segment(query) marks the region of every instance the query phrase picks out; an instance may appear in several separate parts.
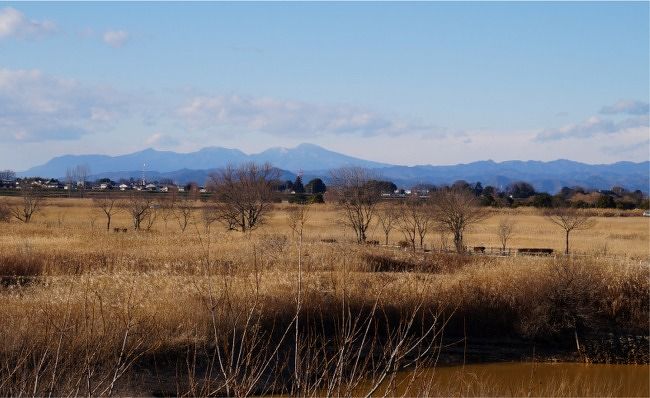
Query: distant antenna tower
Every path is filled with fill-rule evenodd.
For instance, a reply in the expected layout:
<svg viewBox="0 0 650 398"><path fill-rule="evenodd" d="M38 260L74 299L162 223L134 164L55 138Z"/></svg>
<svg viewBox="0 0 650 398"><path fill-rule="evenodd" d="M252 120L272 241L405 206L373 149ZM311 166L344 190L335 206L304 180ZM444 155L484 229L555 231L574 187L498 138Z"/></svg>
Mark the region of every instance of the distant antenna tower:
<svg viewBox="0 0 650 398"><path fill-rule="evenodd" d="M146 163L143 164L142 175L142 186L145 186L146 184L145 175Z"/></svg>

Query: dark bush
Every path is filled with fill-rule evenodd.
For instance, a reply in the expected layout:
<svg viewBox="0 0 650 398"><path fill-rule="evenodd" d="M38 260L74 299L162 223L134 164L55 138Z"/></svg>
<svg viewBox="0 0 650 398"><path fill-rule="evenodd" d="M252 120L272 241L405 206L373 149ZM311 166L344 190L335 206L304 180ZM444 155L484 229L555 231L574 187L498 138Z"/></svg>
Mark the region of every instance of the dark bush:
<svg viewBox="0 0 650 398"><path fill-rule="evenodd" d="M634 203L633 202L625 201L620 201L616 203L616 207L617 209L626 210L630 210L635 208L636 207Z"/></svg>
<svg viewBox="0 0 650 398"><path fill-rule="evenodd" d="M306 194L302 193L296 193L296 194L289 196L288 202L294 204L306 204L308 200L308 196Z"/></svg>
<svg viewBox="0 0 650 398"><path fill-rule="evenodd" d="M311 199L311 203L315 203L320 204L325 203L323 194L322 193L318 193L314 195L313 195Z"/></svg>
<svg viewBox="0 0 650 398"><path fill-rule="evenodd" d="M539 193L534 195L533 201L532 203L534 207L539 208L549 208L553 207L553 197L547 193Z"/></svg>
<svg viewBox="0 0 650 398"><path fill-rule="evenodd" d="M579 200L574 202L572 204L573 209L574 208L582 208L580 209L590 208L591 206L586 202L582 200Z"/></svg>
<svg viewBox="0 0 650 398"><path fill-rule="evenodd" d="M400 256L401 253L393 254L389 253L373 254L364 254L364 261L367 266L367 271L372 272L414 272L435 273L448 272L457 270L466 265L472 261L470 256L460 256L456 254L430 254L425 256L410 254L406 256Z"/></svg>
<svg viewBox="0 0 650 398"><path fill-rule="evenodd" d="M615 208L616 204L613 197L609 195L600 195L596 201L595 206L598 208Z"/></svg>

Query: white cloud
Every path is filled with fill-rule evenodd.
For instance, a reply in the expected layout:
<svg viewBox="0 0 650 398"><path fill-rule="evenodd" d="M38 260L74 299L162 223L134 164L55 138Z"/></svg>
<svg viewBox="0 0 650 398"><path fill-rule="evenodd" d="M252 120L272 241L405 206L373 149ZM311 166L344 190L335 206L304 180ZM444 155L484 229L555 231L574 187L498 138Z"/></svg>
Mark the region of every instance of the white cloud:
<svg viewBox="0 0 650 398"><path fill-rule="evenodd" d="M417 134L429 136L441 136L442 129L431 125L414 123L388 117L372 111L352 106L336 105L323 105L298 101L282 100L265 97L248 97L232 95L228 96L204 96L192 98L177 110L177 114L192 128L231 134L235 132L244 133L259 132L278 136L311 138L323 135L358 135L363 136Z"/></svg>
<svg viewBox="0 0 650 398"><path fill-rule="evenodd" d="M156 132L148 137L145 141L146 146L163 147L167 148L170 147L174 147L180 144L178 140L172 136L158 132Z"/></svg>
<svg viewBox="0 0 650 398"><path fill-rule="evenodd" d="M6 7L0 10L0 39L12 37L23 38L33 38L52 33L56 31L56 25L50 21L44 21L30 20L21 12L11 7Z"/></svg>
<svg viewBox="0 0 650 398"><path fill-rule="evenodd" d="M611 114L609 115L617 114L640 115L646 115L650 112L650 107L648 103L642 101L636 100L620 100L612 105L604 106L600 111L601 114Z"/></svg>
<svg viewBox="0 0 650 398"><path fill-rule="evenodd" d="M106 31L103 35L103 41L108 45L114 48L120 48L124 46L130 38L129 33L123 30L113 30L111 31Z"/></svg>
<svg viewBox="0 0 650 398"><path fill-rule="evenodd" d="M593 116L584 121L577 123L571 123L556 129L547 129L542 131L535 136L535 141L541 142L561 140L573 138L585 139L600 135L619 135L630 129L649 127L649 119L648 115L642 115L628 118L618 121L608 119L604 119L598 116Z"/></svg>
<svg viewBox="0 0 650 398"><path fill-rule="evenodd" d="M600 149L605 153L611 155L628 155L628 156L632 153L642 153L647 156L648 152L650 149L650 139L643 140L630 143L613 145L609 146L604 146Z"/></svg>
<svg viewBox="0 0 650 398"><path fill-rule="evenodd" d="M60 78L45 74L38 70L13 70L0 68L0 139L22 141L66 140L75 139L91 132L113 126L119 118L127 114L126 99L109 88L85 85L75 80Z"/></svg>

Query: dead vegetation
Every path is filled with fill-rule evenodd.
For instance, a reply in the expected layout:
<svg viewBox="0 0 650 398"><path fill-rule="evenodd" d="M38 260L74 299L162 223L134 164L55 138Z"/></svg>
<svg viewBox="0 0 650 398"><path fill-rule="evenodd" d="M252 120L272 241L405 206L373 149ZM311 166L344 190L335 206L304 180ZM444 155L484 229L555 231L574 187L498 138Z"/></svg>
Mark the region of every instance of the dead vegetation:
<svg viewBox="0 0 650 398"><path fill-rule="evenodd" d="M0 268L4 274L39 283L5 283L0 288L0 395L101 395L150 394L199 396L280 394L307 395L356 395L380 391L394 383L402 369L423 369L436 365L444 331L445 342L498 336L563 347L583 360L594 360L584 345L594 335L647 335L649 291L647 262L629 259L498 258L404 251L352 243L331 226L322 235L315 234L324 212L317 204L282 212L282 221L269 218L270 227L250 234L203 228L192 222L186 230L158 227L149 232L107 233L104 225L95 230L87 223L72 226L63 223L9 223L0 233ZM121 212L112 222L118 227L131 221ZM629 356L629 361L648 361L642 354Z"/></svg>

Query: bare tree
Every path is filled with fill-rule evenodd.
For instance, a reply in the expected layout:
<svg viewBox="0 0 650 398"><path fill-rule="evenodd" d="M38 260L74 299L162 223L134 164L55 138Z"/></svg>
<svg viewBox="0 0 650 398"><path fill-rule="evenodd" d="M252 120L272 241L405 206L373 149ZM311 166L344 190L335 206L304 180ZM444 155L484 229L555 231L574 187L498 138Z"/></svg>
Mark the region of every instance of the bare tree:
<svg viewBox="0 0 650 398"><path fill-rule="evenodd" d="M104 213L107 219L106 229L109 231L113 215L119 210L119 202L116 196L106 193L98 197L93 197L93 205Z"/></svg>
<svg viewBox="0 0 650 398"><path fill-rule="evenodd" d="M488 214L485 210L479 207L477 198L471 192L461 189L447 189L438 191L433 194L431 204L433 218L440 228L446 230L452 234L455 248L458 253L464 252L464 233L470 226L479 222L487 218Z"/></svg>
<svg viewBox="0 0 650 398"><path fill-rule="evenodd" d="M410 212L414 210L412 204L404 202L399 205L399 216L397 220L397 225L404 238L410 245L414 252L416 248L417 229L415 224L414 217L410 217Z"/></svg>
<svg viewBox="0 0 650 398"><path fill-rule="evenodd" d="M218 213L216 219L231 229L235 229L244 232L251 231L261 225L273 208L273 201L279 176L279 170L273 167L268 163L261 165L253 163L247 163L236 167L230 166L210 175L211 188L215 191L214 199L218 205L211 207Z"/></svg>
<svg viewBox="0 0 650 398"><path fill-rule="evenodd" d="M367 236L367 231L375 214L378 204L381 199L380 191L377 184L372 183L371 172L366 169L357 167L349 167L347 168L342 168L331 171L331 187L329 193L343 210L345 218L345 222L354 230L356 237L358 243L365 243Z"/></svg>
<svg viewBox="0 0 650 398"><path fill-rule="evenodd" d="M401 203L399 217L397 221L398 227L406 239L410 243L413 250L416 250L416 241L419 241L419 247L424 248L424 240L431 227L432 221L429 203L425 200L416 196L411 196Z"/></svg>
<svg viewBox="0 0 650 398"><path fill-rule="evenodd" d="M433 223L432 219L430 206L429 202L424 200L420 199L421 202L415 209L412 213L412 217L414 217L416 231L418 235L420 248L424 248L424 240L430 229Z"/></svg>
<svg viewBox="0 0 650 398"><path fill-rule="evenodd" d="M122 208L131 216L134 228L136 231L141 229L142 224L150 215L154 206L155 200L151 196L141 192L133 192L122 204Z"/></svg>
<svg viewBox="0 0 650 398"><path fill-rule="evenodd" d="M78 165L72 168L68 168L66 171L65 182L68 187L68 194L70 195L73 189L79 191L82 197L86 187L86 181L90 173L90 167L85 164L83 165Z"/></svg>
<svg viewBox="0 0 650 398"><path fill-rule="evenodd" d="M13 170L7 169L5 170L0 170L0 181L14 181L16 178L16 174Z"/></svg>
<svg viewBox="0 0 650 398"><path fill-rule="evenodd" d="M502 218L499 223L496 230L501 246L502 251L505 252L507 243L510 238L514 235L514 227L515 223L513 219L507 218Z"/></svg>
<svg viewBox="0 0 650 398"><path fill-rule="evenodd" d="M76 185L76 179L74 175L74 169L68 168L66 170L65 180L65 184L67 188L68 196L72 196L72 192Z"/></svg>
<svg viewBox="0 0 650 398"><path fill-rule="evenodd" d="M86 164L82 164L84 165L77 165L75 168L75 173L77 177L78 184L81 188L82 192L86 189L86 181L88 177L90 174L90 167Z"/></svg>
<svg viewBox="0 0 650 398"><path fill-rule="evenodd" d="M385 244L388 245L390 232L397 227L400 214L399 209L395 206L391 204L387 204L384 206L380 207L378 213L377 212L378 223L382 230L385 236Z"/></svg>
<svg viewBox="0 0 650 398"><path fill-rule="evenodd" d="M184 232L192 219L194 214L195 206L195 196L190 193L190 195L181 195L179 196L175 206L174 213L182 232Z"/></svg>
<svg viewBox="0 0 650 398"><path fill-rule="evenodd" d="M175 217L176 206L177 202L178 196L177 190L172 190L158 199L159 212L164 224L165 230L167 229L167 223L170 217Z"/></svg>
<svg viewBox="0 0 650 398"><path fill-rule="evenodd" d="M44 202L44 197L41 190L27 184L23 184L20 188L20 192L21 200L19 204L10 208L12 215L17 219L27 224L32 219L33 215L41 209Z"/></svg>
<svg viewBox="0 0 650 398"><path fill-rule="evenodd" d="M160 209L158 203L154 200L151 205L149 210L143 219L145 228L148 232L152 228L160 213Z"/></svg>
<svg viewBox="0 0 650 398"><path fill-rule="evenodd" d="M550 209L544 212L544 216L551 222L560 227L565 231L565 254L569 255L569 236L572 231L577 230L585 230L593 227L595 223L593 219L589 215L574 208L562 207L560 208L556 208Z"/></svg>

